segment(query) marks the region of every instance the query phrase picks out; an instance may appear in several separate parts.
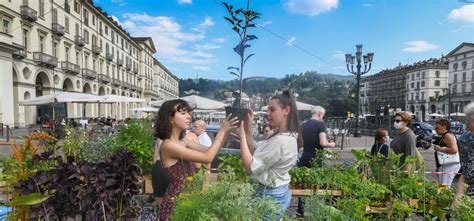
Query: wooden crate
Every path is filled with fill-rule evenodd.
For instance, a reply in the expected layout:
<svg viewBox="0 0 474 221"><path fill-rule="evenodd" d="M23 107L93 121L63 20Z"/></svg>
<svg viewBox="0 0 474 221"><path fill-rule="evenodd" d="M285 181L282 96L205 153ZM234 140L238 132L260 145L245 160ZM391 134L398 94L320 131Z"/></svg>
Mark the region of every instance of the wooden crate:
<svg viewBox="0 0 474 221"><path fill-rule="evenodd" d="M316 192L319 195L328 195L337 196L341 196L343 195L341 190L329 190L321 189L317 189Z"/></svg>
<svg viewBox="0 0 474 221"><path fill-rule="evenodd" d="M290 189L290 191L292 194L292 196L310 196L314 195L314 191L311 189Z"/></svg>

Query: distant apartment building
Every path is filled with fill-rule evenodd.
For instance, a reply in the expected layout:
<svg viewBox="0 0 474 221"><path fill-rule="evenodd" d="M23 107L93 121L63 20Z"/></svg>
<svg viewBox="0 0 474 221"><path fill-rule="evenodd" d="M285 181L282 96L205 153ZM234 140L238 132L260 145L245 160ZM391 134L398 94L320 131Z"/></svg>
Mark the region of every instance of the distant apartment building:
<svg viewBox="0 0 474 221"><path fill-rule="evenodd" d="M448 80L448 66L446 58L440 59L431 59L414 63L408 69L406 75L406 109L414 114L422 121L428 121L430 118L429 114L445 114L444 105L436 101L447 92Z"/></svg>
<svg viewBox="0 0 474 221"><path fill-rule="evenodd" d="M450 90L449 98L445 98L445 102L450 102L450 112L462 112L464 106L470 102L474 102L474 43L462 43L448 54L446 56L449 61L449 80L448 82Z"/></svg>
<svg viewBox="0 0 474 221"><path fill-rule="evenodd" d="M444 113L443 106L430 103L435 101L446 92L447 84L447 71L448 67L445 59L430 59L409 65L400 65L392 69L383 70L373 75L365 77L361 83L360 98L362 113L380 116L387 115L389 110L398 111L409 111L413 113L420 119L427 120L430 113Z"/></svg>
<svg viewBox="0 0 474 221"><path fill-rule="evenodd" d="M406 79L405 75L407 70L404 66L399 66L392 69L383 70L373 75L367 76L363 80L364 89L361 89L361 105L363 114L365 115L369 114L379 116L387 115L389 108L405 110L406 106L405 96L406 90Z"/></svg>
<svg viewBox="0 0 474 221"><path fill-rule="evenodd" d="M47 113L47 108L39 107L19 106L17 102L62 91L79 92L101 95L113 94L144 99L148 102L170 96L177 96L178 92L177 79L162 65L158 69L153 55L156 51L152 39L148 37L134 38L99 7L95 6L91 0L0 0L0 19L2 26L0 33L0 65L3 71L0 77L0 123L12 126L23 126L37 123L39 117ZM109 116L121 119L131 116L130 109L145 104L130 104L120 103L111 105L85 104L74 104L60 105L59 109L68 117L90 117ZM160 81L156 76L162 76Z"/></svg>

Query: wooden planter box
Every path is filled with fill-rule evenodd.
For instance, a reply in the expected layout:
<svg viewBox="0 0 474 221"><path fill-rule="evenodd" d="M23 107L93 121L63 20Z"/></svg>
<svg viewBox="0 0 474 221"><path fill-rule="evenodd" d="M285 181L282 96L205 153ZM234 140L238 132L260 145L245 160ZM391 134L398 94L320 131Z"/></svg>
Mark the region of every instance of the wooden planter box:
<svg viewBox="0 0 474 221"><path fill-rule="evenodd" d="M290 191L292 194L292 196L310 196L314 195L314 191L311 189L290 189Z"/></svg>
<svg viewBox="0 0 474 221"><path fill-rule="evenodd" d="M386 207L380 207L366 206L365 212L369 214L383 214L388 213L389 209Z"/></svg>
<svg viewBox="0 0 474 221"><path fill-rule="evenodd" d="M316 194L317 195L328 195L337 196L341 196L343 195L342 191L338 190L332 190L320 189L316 188L315 190L311 189L290 189L290 193L291 192L293 196L311 196Z"/></svg>

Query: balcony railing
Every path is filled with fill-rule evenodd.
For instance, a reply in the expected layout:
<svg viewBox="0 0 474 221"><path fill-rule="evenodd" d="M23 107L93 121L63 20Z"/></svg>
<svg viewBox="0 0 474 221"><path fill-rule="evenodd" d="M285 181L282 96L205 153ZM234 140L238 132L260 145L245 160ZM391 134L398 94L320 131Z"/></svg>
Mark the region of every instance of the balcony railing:
<svg viewBox="0 0 474 221"><path fill-rule="evenodd" d="M34 52L33 55L33 60L38 63L38 64L49 68L53 68L57 67L58 62L57 58L47 54L40 52Z"/></svg>
<svg viewBox="0 0 474 221"><path fill-rule="evenodd" d="M27 57L27 51L25 49L21 49L23 50L20 50L13 52L13 58L18 59L23 59Z"/></svg>
<svg viewBox="0 0 474 221"><path fill-rule="evenodd" d="M117 79L113 79L111 80L112 84L112 85L116 86L120 86L121 85L121 81Z"/></svg>
<svg viewBox="0 0 474 221"><path fill-rule="evenodd" d="M76 64L67 61L63 61L62 63L61 61L61 68L67 73L72 75L76 75L80 73L80 66Z"/></svg>
<svg viewBox="0 0 474 221"><path fill-rule="evenodd" d="M114 55L110 53L106 53L106 60L109 61L113 61L114 57Z"/></svg>
<svg viewBox="0 0 474 221"><path fill-rule="evenodd" d="M132 86L128 83L124 82L122 82L122 87L123 89L127 89L131 87Z"/></svg>
<svg viewBox="0 0 474 221"><path fill-rule="evenodd" d="M65 27L57 23L53 23L52 26L52 33L59 36L63 36L65 33Z"/></svg>
<svg viewBox="0 0 474 221"><path fill-rule="evenodd" d="M82 73L85 78L92 79L96 79L97 77L97 72L93 70L86 68L82 68Z"/></svg>
<svg viewBox="0 0 474 221"><path fill-rule="evenodd" d="M92 51L95 55L99 55L102 51L102 48L98 45L92 45Z"/></svg>
<svg viewBox="0 0 474 221"><path fill-rule="evenodd" d="M104 83L109 83L111 80L112 79L108 76L103 74L99 74L99 80Z"/></svg>
<svg viewBox="0 0 474 221"><path fill-rule="evenodd" d="M126 68L127 70L131 70L131 63L127 62L126 63Z"/></svg>
<svg viewBox="0 0 474 221"><path fill-rule="evenodd" d="M119 66L123 66L123 59L117 58L117 65Z"/></svg>
<svg viewBox="0 0 474 221"><path fill-rule="evenodd" d="M21 18L31 22L33 22L37 20L37 11L36 11L28 6L29 5L22 5L21 4L20 9Z"/></svg>
<svg viewBox="0 0 474 221"><path fill-rule="evenodd" d="M82 47L85 45L85 40L82 36L78 35L75 35L74 41L77 46Z"/></svg>

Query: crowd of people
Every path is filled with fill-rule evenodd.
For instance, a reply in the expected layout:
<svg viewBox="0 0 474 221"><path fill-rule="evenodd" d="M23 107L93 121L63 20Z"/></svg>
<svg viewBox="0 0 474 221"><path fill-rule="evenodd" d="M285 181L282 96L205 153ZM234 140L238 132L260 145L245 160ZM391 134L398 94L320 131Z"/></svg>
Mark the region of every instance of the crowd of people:
<svg viewBox="0 0 474 221"><path fill-rule="evenodd" d="M240 156L246 171L251 175L253 181L257 185L255 197L272 197L281 209L275 214L263 214L263 218L279 220L288 208L291 200L291 193L288 186L291 179L288 171L294 167L309 167L321 165L317 150L336 147L334 142L329 142L324 121L325 109L319 105L313 108L311 118L300 125L295 99L291 91L285 91L272 97L269 102L266 117L268 124L255 126L253 120L253 114L250 110L247 119L240 122L236 117L230 115L221 123L219 131L212 140L206 132L206 122L201 120L192 122L191 108L186 101L178 99L165 102L160 109L155 119L154 129L157 140L155 144L155 162L152 174L155 193L160 209L159 220L170 220L174 207L174 201L179 194L183 192L183 186L186 177L192 174L203 164L210 164L231 133L238 137L240 149ZM457 190L459 195L465 193L473 197L474 175L474 102L465 107L466 121L466 131L458 138L451 132L451 125L449 121L442 119L436 122L436 133L440 136L433 144L438 173L438 183L450 186L455 176L461 172ZM380 154L384 157L388 157L390 150L397 154L402 154L400 163L403 164L407 156L413 156L417 158L417 164L413 165L407 165L406 169L411 170L424 159L416 147L416 136L409 126L413 117L405 112L400 112L395 115L393 125L397 132L395 137L390 141L388 129L381 128L375 132L374 144L371 149L372 155ZM304 203L302 199L298 201L298 212L303 215ZM468 189L464 189L464 183L470 185ZM255 134L256 127L259 132Z"/></svg>

